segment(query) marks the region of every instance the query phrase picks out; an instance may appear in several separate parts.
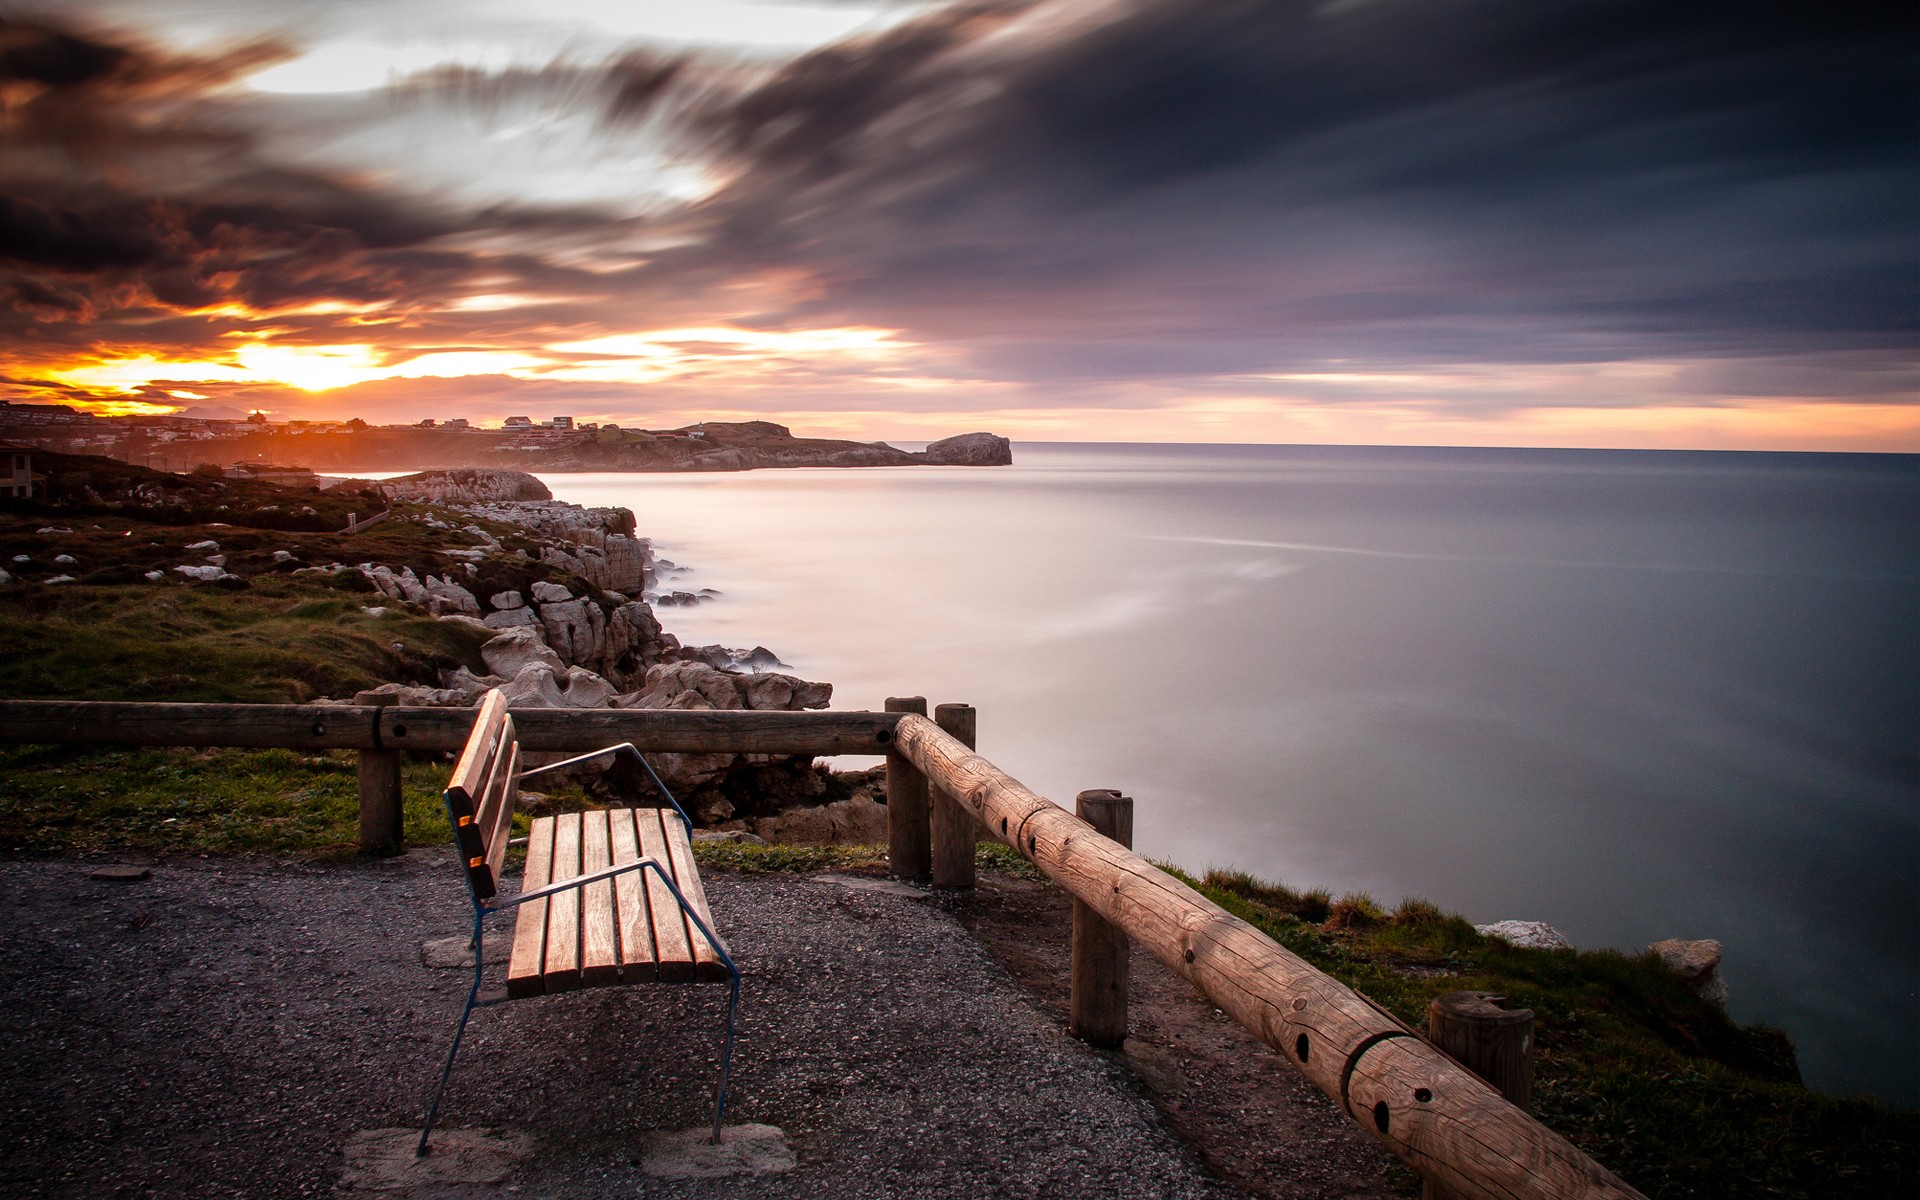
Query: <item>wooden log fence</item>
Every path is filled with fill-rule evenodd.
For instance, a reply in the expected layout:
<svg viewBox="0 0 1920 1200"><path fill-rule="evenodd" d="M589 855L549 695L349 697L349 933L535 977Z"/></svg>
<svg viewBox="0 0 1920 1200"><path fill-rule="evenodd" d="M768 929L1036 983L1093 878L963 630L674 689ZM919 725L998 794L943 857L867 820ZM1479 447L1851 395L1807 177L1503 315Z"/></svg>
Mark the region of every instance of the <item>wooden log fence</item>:
<svg viewBox="0 0 1920 1200"><path fill-rule="evenodd" d="M1297 1069L1386 1148L1451 1195L1484 1200L1628 1198L1642 1195L1367 999L1317 970L1251 926L1004 772L925 718L907 714L895 729L894 745L937 789L957 798L988 831L997 834L1062 887L1184 978Z"/></svg>
<svg viewBox="0 0 1920 1200"><path fill-rule="evenodd" d="M1127 1039L1129 1020L1130 940L1126 932L1077 897L1072 903L1070 941L1069 1031L1096 1047L1119 1048ZM1076 814L1099 834L1128 849L1132 848L1133 800L1111 789L1082 790L1076 797Z"/></svg>
<svg viewBox="0 0 1920 1200"><path fill-rule="evenodd" d="M971 722L928 720L923 701L910 712L819 712L524 709L512 713L521 744L528 750L577 752L629 740L647 751L834 756L887 754L890 802L919 795L920 812L906 815L895 871L926 879L934 867L928 791L958 806L977 829L1015 848L1086 908L1174 970L1303 1074L1349 1116L1444 1195L1479 1200L1619 1200L1642 1196L1401 1022L1083 820L1029 789L971 749ZM459 749L471 728L471 710L372 705L240 705L0 700L0 742L358 750L379 753Z"/></svg>

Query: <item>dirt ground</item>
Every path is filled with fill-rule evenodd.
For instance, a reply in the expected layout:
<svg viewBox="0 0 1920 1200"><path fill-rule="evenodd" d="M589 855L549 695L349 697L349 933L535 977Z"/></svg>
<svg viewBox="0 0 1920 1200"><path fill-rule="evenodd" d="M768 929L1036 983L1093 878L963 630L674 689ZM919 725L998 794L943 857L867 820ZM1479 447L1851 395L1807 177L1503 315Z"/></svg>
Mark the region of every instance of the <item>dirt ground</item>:
<svg viewBox="0 0 1920 1200"><path fill-rule="evenodd" d="M1158 961L1136 949L1131 960L1130 1037L1124 1049L1109 1056L1130 1070L1168 1123L1218 1177L1263 1200L1319 1200L1410 1196L1419 1194L1419 1178L1385 1152L1284 1061ZM933 902L953 913L1062 1026L1067 1021L1070 897L1045 881L984 873L972 893L937 894Z"/></svg>

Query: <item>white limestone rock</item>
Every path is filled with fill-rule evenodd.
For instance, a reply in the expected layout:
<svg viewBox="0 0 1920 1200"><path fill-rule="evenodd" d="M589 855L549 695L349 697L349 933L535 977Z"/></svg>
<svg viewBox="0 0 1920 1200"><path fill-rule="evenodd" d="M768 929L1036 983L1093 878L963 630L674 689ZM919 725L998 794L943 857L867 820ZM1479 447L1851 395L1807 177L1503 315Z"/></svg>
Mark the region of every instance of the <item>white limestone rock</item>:
<svg viewBox="0 0 1920 1200"><path fill-rule="evenodd" d="M611 685L594 673L578 667L568 667L558 672L546 662L529 662L501 689L509 704L515 706L586 709L607 707L616 694Z"/></svg>
<svg viewBox="0 0 1920 1200"><path fill-rule="evenodd" d="M190 552L203 553L217 553L220 547L216 541L208 539L187 545L186 550Z"/></svg>
<svg viewBox="0 0 1920 1200"><path fill-rule="evenodd" d="M438 615L463 614L478 617L482 610L477 598L466 588L452 580L451 576L437 577L429 575L423 584L428 594L428 609Z"/></svg>
<svg viewBox="0 0 1920 1200"><path fill-rule="evenodd" d="M516 590L509 590L493 594L489 599L489 603L494 609L503 611L523 609L526 603L521 593Z"/></svg>
<svg viewBox="0 0 1920 1200"><path fill-rule="evenodd" d="M53 563L60 565L73 565L78 561L71 555L63 553L54 557Z"/></svg>
<svg viewBox="0 0 1920 1200"><path fill-rule="evenodd" d="M539 616L535 611L529 608L514 609L489 613L482 618L483 624L491 628L502 629L521 627L541 628Z"/></svg>
<svg viewBox="0 0 1920 1200"><path fill-rule="evenodd" d="M605 656L607 622L605 611L597 604L585 598L555 603L543 603L538 609L547 642L564 661L578 665L598 665ZM534 584L536 595L542 585Z"/></svg>
<svg viewBox="0 0 1920 1200"><path fill-rule="evenodd" d="M481 656L490 672L511 679L516 677L526 666L537 663L547 665L551 671L563 671L567 665L544 641L534 628L524 626L504 631L481 646Z"/></svg>
<svg viewBox="0 0 1920 1200"><path fill-rule="evenodd" d="M195 580L210 582L216 581L227 573L218 565L181 565L174 567L175 571Z"/></svg>
<svg viewBox="0 0 1920 1200"><path fill-rule="evenodd" d="M1536 921L1506 920L1486 925L1475 925L1476 931L1486 936L1492 937L1522 948L1553 950L1574 948L1567 939L1550 925Z"/></svg>
<svg viewBox="0 0 1920 1200"><path fill-rule="evenodd" d="M531 587L532 599L539 604L560 603L569 601L573 599L572 593L562 585L543 580L534 582Z"/></svg>
<svg viewBox="0 0 1920 1200"><path fill-rule="evenodd" d="M1722 961L1722 944L1716 940L1667 939L1650 945L1647 950L1660 959L1663 964L1684 980L1693 994L1724 1009L1728 998L1728 988L1719 968Z"/></svg>
<svg viewBox="0 0 1920 1200"><path fill-rule="evenodd" d="M510 680L495 673L477 677L464 665L449 671L443 671L441 675L442 688L463 697L462 705L476 704L488 689L505 685Z"/></svg>

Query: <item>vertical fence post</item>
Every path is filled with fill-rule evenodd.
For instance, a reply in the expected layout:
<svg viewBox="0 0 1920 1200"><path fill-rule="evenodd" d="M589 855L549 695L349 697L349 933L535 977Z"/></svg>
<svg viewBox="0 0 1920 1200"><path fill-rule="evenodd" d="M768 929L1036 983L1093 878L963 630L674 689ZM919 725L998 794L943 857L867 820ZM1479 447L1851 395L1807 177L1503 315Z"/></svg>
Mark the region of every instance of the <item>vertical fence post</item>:
<svg viewBox="0 0 1920 1200"><path fill-rule="evenodd" d="M977 837L975 819L959 801L943 790L935 788L932 800L931 823L931 878L934 886L950 888L972 888L976 882L975 854ZM941 704L934 709L934 721L940 728L971 749L976 748L977 712L970 704Z"/></svg>
<svg viewBox="0 0 1920 1200"><path fill-rule="evenodd" d="M890 872L898 878L920 881L929 880L931 865L929 786L925 776L903 755L890 751L886 758L886 779ZM927 703L924 697L896 697L885 700L885 711L927 715Z"/></svg>
<svg viewBox="0 0 1920 1200"><path fill-rule="evenodd" d="M1506 1099L1524 1111L1530 1111L1533 1011L1504 1009L1505 996L1487 992L1459 991L1444 994L1429 1003L1428 1038L1432 1043L1498 1090ZM1423 1186L1423 1200L1449 1200L1455 1193L1429 1181Z"/></svg>
<svg viewBox="0 0 1920 1200"><path fill-rule="evenodd" d="M401 756L399 751L381 749L358 751L358 783L360 847L363 852L386 855L402 853L404 849L403 812L401 789ZM394 703L396 697L387 693L363 692L354 697L357 704L384 708Z"/></svg>
<svg viewBox="0 0 1920 1200"><path fill-rule="evenodd" d="M1069 1031L1092 1045L1111 1048L1120 1046L1127 1037L1130 940L1125 933L1076 898L1072 906ZM1134 801L1111 789L1082 790L1076 797L1076 814L1101 834L1131 849Z"/></svg>

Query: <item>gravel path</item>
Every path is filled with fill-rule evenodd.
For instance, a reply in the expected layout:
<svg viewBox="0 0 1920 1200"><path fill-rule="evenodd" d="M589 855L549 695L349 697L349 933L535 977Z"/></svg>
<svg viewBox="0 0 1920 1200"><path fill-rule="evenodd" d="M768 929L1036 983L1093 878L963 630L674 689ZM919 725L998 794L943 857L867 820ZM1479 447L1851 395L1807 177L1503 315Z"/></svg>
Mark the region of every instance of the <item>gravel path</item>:
<svg viewBox="0 0 1920 1200"><path fill-rule="evenodd" d="M1234 1197L1174 1138L1123 1071L1066 1036L950 916L922 902L789 876L712 874L707 883L714 916L747 975L730 1122L764 1122L784 1128L800 1164L786 1175L686 1181L653 1180L638 1165L644 1131L697 1126L708 1112L725 988L640 985L511 1004L475 1014L448 1096L445 1125L505 1127L536 1138L538 1149L503 1186L450 1194L569 1197ZM396 862L318 867L220 861L160 865L140 883L94 882L81 863L1 862L0 998L11 1036L0 1086L0 1196L295 1197L336 1191L350 1133L417 1123L464 995L466 972L423 967L419 943L463 931L466 902L447 853L417 851Z"/></svg>

